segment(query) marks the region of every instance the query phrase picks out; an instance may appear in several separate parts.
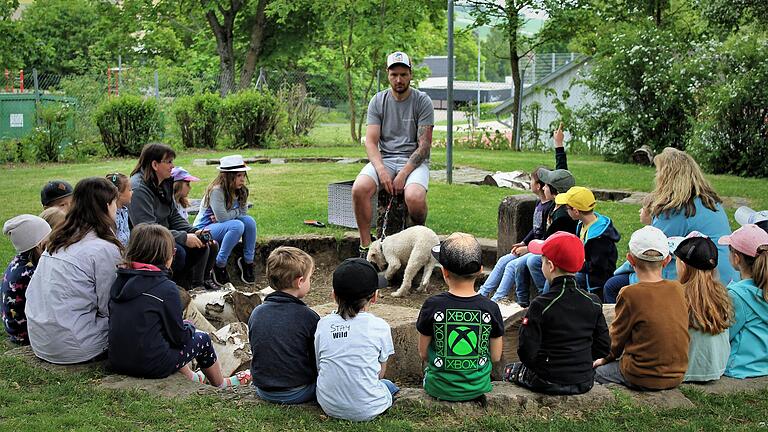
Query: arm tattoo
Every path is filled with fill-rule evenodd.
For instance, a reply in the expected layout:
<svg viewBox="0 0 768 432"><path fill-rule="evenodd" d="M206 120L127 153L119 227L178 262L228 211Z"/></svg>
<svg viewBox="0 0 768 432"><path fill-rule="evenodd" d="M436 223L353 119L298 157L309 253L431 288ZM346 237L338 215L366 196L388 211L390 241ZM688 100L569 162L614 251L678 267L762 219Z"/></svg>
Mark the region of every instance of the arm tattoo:
<svg viewBox="0 0 768 432"><path fill-rule="evenodd" d="M429 158L431 150L431 146L433 126L431 125L424 125L418 127L417 137L418 147L410 157L409 162L415 167L420 166L425 160Z"/></svg>

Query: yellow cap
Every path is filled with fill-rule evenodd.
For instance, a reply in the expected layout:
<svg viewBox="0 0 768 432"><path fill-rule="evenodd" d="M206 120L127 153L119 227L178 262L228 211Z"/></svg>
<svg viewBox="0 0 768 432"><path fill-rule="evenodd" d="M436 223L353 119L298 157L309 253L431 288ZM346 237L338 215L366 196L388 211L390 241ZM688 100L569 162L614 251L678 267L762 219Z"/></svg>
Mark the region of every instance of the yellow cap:
<svg viewBox="0 0 768 432"><path fill-rule="evenodd" d="M555 198L556 204L563 205L567 205L581 211L592 211L594 208L596 203L594 195L591 190L584 187L575 186L566 191L568 192L558 194Z"/></svg>

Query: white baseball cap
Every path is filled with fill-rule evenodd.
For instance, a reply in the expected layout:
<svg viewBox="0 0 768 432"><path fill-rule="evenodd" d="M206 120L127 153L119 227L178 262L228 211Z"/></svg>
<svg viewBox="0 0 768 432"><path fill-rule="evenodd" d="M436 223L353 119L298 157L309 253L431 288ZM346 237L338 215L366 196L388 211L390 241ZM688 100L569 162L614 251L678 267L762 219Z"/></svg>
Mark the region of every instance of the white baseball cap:
<svg viewBox="0 0 768 432"><path fill-rule="evenodd" d="M392 53L387 57L387 69L391 68L392 66L400 64L405 66L411 69L411 62L409 56L405 53L400 51L396 51Z"/></svg>
<svg viewBox="0 0 768 432"><path fill-rule="evenodd" d="M658 262L664 260L669 254L669 244L666 235L659 229L650 225L642 228L634 232L631 237L629 243L630 253L636 257L644 261ZM660 252L660 256L646 254L650 251Z"/></svg>
<svg viewBox="0 0 768 432"><path fill-rule="evenodd" d="M750 208L745 206L740 206L736 211L734 215L734 219L741 225L743 226L747 224L757 224L764 221L768 220L768 210L756 211Z"/></svg>

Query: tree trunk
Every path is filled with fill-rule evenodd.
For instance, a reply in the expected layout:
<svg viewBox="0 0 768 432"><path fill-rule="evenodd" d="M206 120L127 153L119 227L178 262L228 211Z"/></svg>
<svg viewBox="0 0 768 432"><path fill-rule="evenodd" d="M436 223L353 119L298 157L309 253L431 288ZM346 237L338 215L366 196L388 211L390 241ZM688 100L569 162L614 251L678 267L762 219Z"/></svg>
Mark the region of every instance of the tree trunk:
<svg viewBox="0 0 768 432"><path fill-rule="evenodd" d="M353 61L352 56L352 49L354 26L354 16L350 14L349 19L346 49L344 43L344 39L340 40L340 46L344 63L344 68L345 82L347 90L348 101L350 113L350 129L351 137L354 143L360 143L360 137L357 133L356 126L357 115L356 117L356 107L354 95L354 90L352 74Z"/></svg>
<svg viewBox="0 0 768 432"><path fill-rule="evenodd" d="M208 10L205 15L216 39L217 51L220 58L220 95L223 97L235 89L235 63L233 44L233 32L235 17L243 5L241 0L230 0L230 9L225 9L218 6L218 11L222 14L223 20L220 22L212 5L210 5L208 0L201 0L202 7Z"/></svg>
<svg viewBox="0 0 768 432"><path fill-rule="evenodd" d="M509 42L509 54L512 79L514 87L513 98L513 109L512 109L514 121L511 133L510 149L517 141L517 125L519 120L517 111L520 104L520 100L522 96L521 79L521 74L519 62L520 58L518 54L517 39L517 18L516 11L514 11L515 15L508 17L510 23L508 32ZM520 151L520 145L515 150Z"/></svg>
<svg viewBox="0 0 768 432"><path fill-rule="evenodd" d="M269 0L259 0L257 7L256 17L251 32L249 47L241 73L239 85L240 90L246 89L250 86L263 45L263 40L266 24L266 20L265 9Z"/></svg>

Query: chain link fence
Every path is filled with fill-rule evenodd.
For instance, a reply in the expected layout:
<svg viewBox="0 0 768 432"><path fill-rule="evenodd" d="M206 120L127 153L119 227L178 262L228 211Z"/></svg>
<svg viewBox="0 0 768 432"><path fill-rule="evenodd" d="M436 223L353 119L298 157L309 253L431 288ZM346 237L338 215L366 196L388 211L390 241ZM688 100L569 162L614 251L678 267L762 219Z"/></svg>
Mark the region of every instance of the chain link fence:
<svg viewBox="0 0 768 432"><path fill-rule="evenodd" d="M96 110L111 97L122 95L135 95L156 100L163 114L166 141L179 142L180 136L173 114L173 106L178 97L210 93L219 94L220 85L217 75L197 75L171 70L154 70L149 68L124 66L84 75L61 75L30 70L6 72L0 76L0 105L3 95L16 94L33 96L39 101L41 97L52 96L66 98L74 112L71 128L74 140L85 142L99 142L99 132L94 121ZM298 70L280 70L263 68L255 74L251 87L278 92L281 88L301 86L319 111L316 127L311 133L326 144L352 144L350 118L354 104L356 120L364 125L368 101L375 92L388 87L386 73L358 85L350 98L343 75L317 75ZM504 83L457 81L454 87L455 101L459 104L454 111L454 126L461 127L467 123L468 110L466 106L479 100L484 106L500 103L511 97L512 85L509 79ZM525 86L534 85L579 57L572 53L548 53L526 57L521 64ZM426 88L447 79L430 77L416 84L429 93L435 102L437 129L445 128L445 103L440 101L445 84L436 84L437 90ZM0 140L4 135L0 127Z"/></svg>

